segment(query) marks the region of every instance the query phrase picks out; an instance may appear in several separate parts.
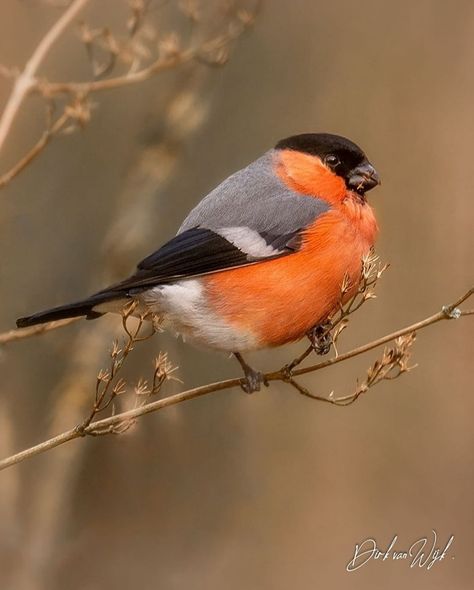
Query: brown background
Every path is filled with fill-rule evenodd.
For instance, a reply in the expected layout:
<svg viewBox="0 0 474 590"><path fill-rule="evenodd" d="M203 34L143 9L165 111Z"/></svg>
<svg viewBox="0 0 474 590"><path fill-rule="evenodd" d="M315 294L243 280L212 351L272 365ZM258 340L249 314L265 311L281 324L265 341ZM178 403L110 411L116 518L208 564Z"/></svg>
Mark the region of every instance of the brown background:
<svg viewBox="0 0 474 590"><path fill-rule="evenodd" d="M397 381L382 384L350 408L336 408L305 399L281 384L250 397L237 390L214 394L146 417L129 435L77 441L0 474L0 587L11 589L187 588L200 589L372 588L467 589L473 586L473 418L472 320L434 326L419 334L414 356L419 368ZM180 70L135 87L97 97L92 121L83 132L56 140L35 163L1 193L0 331L12 328L15 317L87 294L110 278L130 272L134 263L172 235L191 206L227 175L252 160L284 136L305 131L326 131L344 134L361 144L381 174L384 185L369 195L382 225L377 253L392 264L378 288L378 299L360 311L339 343L344 350L434 312L460 295L472 283L473 221L472 156L474 85L474 5L467 0L450 5L439 0L412 2L269 0L253 31L240 40L224 69ZM97 370L105 364L111 333L119 327L116 317L74 326L0 349L0 450L4 456L76 424L90 405ZM223 356L193 349L169 336L160 335L137 351L128 373L131 379L150 370L150 359L160 349L168 349L186 387L238 374L237 365ZM21 67L57 13L37 3L9 0L0 7L0 62ZM353 574L344 571L356 543L373 536L382 548L398 533L397 549L404 550L435 528L443 547L451 533L456 538L446 560L427 571L402 562L372 562ZM53 80L86 79L88 70L80 44L71 33L59 44L41 72ZM26 102L2 157L3 171L43 129L39 98ZM348 393L374 358L375 353L304 380L314 391ZM142 151L164 137L165 148L158 152L156 190L133 180ZM192 102L181 129L175 132L166 102L182 89ZM261 368L275 368L301 350L302 344L250 357ZM121 22L115 1L85 11L88 21L101 25ZM104 238L119 217L129 244L118 228L105 249ZM142 228L139 215L141 199L148 204ZM1 99L5 101L10 84L2 80ZM103 273L111 256L115 266Z"/></svg>

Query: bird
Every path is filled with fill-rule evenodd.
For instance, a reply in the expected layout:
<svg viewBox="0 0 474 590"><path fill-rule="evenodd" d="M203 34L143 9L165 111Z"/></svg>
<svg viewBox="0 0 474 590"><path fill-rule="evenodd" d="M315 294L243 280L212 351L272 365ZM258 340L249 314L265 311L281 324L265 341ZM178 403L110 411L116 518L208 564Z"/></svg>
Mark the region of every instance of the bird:
<svg viewBox="0 0 474 590"><path fill-rule="evenodd" d="M164 325L194 345L234 354L245 372L241 387L248 393L258 390L264 381L263 375L248 365L241 353L280 346L309 336L314 345L327 352L327 343L317 340L328 333L324 328L341 303L344 282L352 286L345 291L347 300L358 288L363 259L373 248L378 232L378 226L373 208L367 202L366 193L381 183L379 175L360 147L345 137L327 133L305 133L284 138L253 162L228 177L198 203L187 216L175 236L140 262L131 276L84 299L17 319L17 328L73 317L96 318L108 312L119 312L130 302L135 302L139 313L161 318Z"/></svg>

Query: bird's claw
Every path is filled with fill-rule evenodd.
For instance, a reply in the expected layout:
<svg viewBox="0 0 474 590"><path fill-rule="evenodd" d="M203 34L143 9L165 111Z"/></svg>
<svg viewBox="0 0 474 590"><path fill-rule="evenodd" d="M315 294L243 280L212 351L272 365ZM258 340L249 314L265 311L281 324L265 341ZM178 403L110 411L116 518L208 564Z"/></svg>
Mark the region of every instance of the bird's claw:
<svg viewBox="0 0 474 590"><path fill-rule="evenodd" d="M319 355L323 355L328 354L330 350L333 343L333 339L330 331L332 328L332 324L327 323L318 325L312 328L308 334L309 339L312 347L315 352Z"/></svg>
<svg viewBox="0 0 474 590"><path fill-rule="evenodd" d="M262 384L268 387L268 383L264 376L262 372L253 369L250 367L245 370L245 377L241 381L241 387L245 393L250 394L260 390Z"/></svg>
<svg viewBox="0 0 474 590"><path fill-rule="evenodd" d="M257 371L247 364L240 353L234 352L233 354L238 361L242 368L244 372L245 377L240 380L241 387L246 393L250 394L260 390L262 384L268 387L268 382L264 374L259 371Z"/></svg>

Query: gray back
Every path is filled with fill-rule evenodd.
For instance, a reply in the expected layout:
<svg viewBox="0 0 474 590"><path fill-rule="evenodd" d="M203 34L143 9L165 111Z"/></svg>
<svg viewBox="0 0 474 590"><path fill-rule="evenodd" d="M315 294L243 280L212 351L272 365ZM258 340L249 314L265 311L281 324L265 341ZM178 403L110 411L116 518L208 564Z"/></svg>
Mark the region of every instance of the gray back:
<svg viewBox="0 0 474 590"><path fill-rule="evenodd" d="M331 207L321 199L301 195L291 190L279 179L274 170L274 162L277 150L272 149L245 168L231 175L206 196L189 214L179 229L178 233L197 227L202 227L216 231L228 227L247 227L261 234L268 233L276 236L291 234L305 227Z"/></svg>

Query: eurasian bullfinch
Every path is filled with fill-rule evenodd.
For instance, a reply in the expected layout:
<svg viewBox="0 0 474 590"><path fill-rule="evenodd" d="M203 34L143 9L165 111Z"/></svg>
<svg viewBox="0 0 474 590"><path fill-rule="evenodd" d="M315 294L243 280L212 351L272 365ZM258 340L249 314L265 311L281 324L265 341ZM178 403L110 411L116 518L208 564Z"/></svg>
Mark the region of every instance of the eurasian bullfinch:
<svg viewBox="0 0 474 590"><path fill-rule="evenodd" d="M65 318L83 316L92 319L110 311L120 311L129 300L137 300L137 312L159 315L164 323L188 340L199 345L235 353L246 373L245 390L252 391L260 387L260 374L250 368L242 359L240 352L276 346L298 340L329 319L340 305L342 282L348 279L356 290L360 278L362 259L373 246L378 230L373 211L366 201L365 193L381 182L376 171L358 146L346 138L329 134L301 134L284 139L251 164L229 177L197 204L185 219L176 236L138 264L136 272L129 278L80 301L41 312L18 320L17 327L23 327Z"/></svg>

